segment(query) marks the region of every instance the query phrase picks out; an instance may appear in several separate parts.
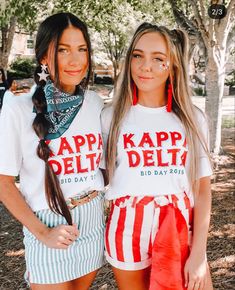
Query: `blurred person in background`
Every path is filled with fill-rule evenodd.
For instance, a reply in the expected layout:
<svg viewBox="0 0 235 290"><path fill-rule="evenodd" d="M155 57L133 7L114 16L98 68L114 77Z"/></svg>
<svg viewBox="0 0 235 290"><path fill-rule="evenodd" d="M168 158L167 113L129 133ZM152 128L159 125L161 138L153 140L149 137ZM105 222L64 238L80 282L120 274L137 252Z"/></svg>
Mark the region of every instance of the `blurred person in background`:
<svg viewBox="0 0 235 290"><path fill-rule="evenodd" d="M3 98L6 90L7 90L8 87L5 74L3 68L0 68L0 110L1 110L3 102Z"/></svg>
<svg viewBox="0 0 235 290"><path fill-rule="evenodd" d="M18 87L17 81L12 76L8 76L7 81L8 88L5 92L3 98L3 102L2 106L3 105L7 102L13 97L15 97L16 92Z"/></svg>

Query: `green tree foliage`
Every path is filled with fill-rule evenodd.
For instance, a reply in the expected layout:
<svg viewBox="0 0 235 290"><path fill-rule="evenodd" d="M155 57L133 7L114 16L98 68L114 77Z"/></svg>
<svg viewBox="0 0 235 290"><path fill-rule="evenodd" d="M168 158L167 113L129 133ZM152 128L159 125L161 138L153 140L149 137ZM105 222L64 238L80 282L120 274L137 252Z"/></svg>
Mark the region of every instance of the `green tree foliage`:
<svg viewBox="0 0 235 290"><path fill-rule="evenodd" d="M100 13L95 15L96 26L95 24L96 30L99 34L98 45L99 47L103 47L108 57L113 64L114 72L115 79L118 73L122 57L127 45L129 39L134 30L137 26L138 20L143 19L143 14L139 11L135 11L131 5L124 1L114 0L116 1L112 1L112 5L109 6L109 9L104 9L104 13Z"/></svg>
<svg viewBox="0 0 235 290"><path fill-rule="evenodd" d="M29 78L33 77L34 72L36 64L34 59L29 58L25 58L19 57L10 65L10 69L9 73L16 78Z"/></svg>
<svg viewBox="0 0 235 290"><path fill-rule="evenodd" d="M36 0L16 0L9 0L2 3L0 14L0 66L6 69L8 64L8 59L10 52L14 35L16 29L21 30L34 31L37 25L38 20L48 13L49 8L50 10L49 0L44 1Z"/></svg>
<svg viewBox="0 0 235 290"><path fill-rule="evenodd" d="M92 31L94 48L95 48L95 55L106 53L107 57L112 63L114 70L114 78L117 76L123 54L126 49L129 40L134 31L141 22L148 21L155 22L159 24L172 24L173 15L171 12L170 5L166 1L160 0L156 1L150 0L143 1L125 0L119 0L107 1L109 0L95 1L87 0L81 1L67 0L69 1L57 0L54 6L54 11L71 11L86 22Z"/></svg>
<svg viewBox="0 0 235 290"><path fill-rule="evenodd" d="M143 1L135 0L127 0L127 2L131 4L135 11L140 11L145 15L150 15L148 16L152 18L150 20L158 25L165 25L169 27L169 28L174 26L175 22L171 7L169 2L164 0L147 0Z"/></svg>
<svg viewBox="0 0 235 290"><path fill-rule="evenodd" d="M144 21L151 21L160 24L172 23L172 15L169 4L165 1L161 0L156 1L150 0L143 1L125 0L115 0L111 1L105 0L85 0L81 1L69 0L66 1L62 0L47 1L31 0L21 0L17 1L13 0L5 1L5 7L0 15L0 19L2 46L0 49L0 65L6 67L14 33L16 27L30 31L36 30L38 20L52 12L67 11L74 13L80 18L86 22L90 28L95 50L96 55L106 53L107 57L113 64L115 77L117 75L121 59L127 45L129 39L138 24Z"/></svg>
<svg viewBox="0 0 235 290"><path fill-rule="evenodd" d="M112 63L114 70L114 77L116 77L118 72L121 59L131 33L136 27L138 19L143 19L143 14L139 11L135 11L131 5L126 1L115 0L111 1L104 0L102 1L93 1L87 0L78 2L72 1L57 1L54 7L54 11L68 10L72 12L85 21L90 28L96 55L97 54L105 52L108 58Z"/></svg>
<svg viewBox="0 0 235 290"><path fill-rule="evenodd" d="M229 73L226 79L225 84L228 86L235 86L235 69Z"/></svg>

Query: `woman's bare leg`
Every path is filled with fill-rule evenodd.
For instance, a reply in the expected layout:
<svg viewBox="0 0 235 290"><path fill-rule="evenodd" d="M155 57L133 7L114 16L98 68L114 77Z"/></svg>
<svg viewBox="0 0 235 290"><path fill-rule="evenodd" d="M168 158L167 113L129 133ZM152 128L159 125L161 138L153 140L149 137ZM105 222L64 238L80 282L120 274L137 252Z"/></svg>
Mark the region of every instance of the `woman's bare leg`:
<svg viewBox="0 0 235 290"><path fill-rule="evenodd" d="M88 290L90 286L94 280L98 271L99 270L96 270L92 272L77 279L72 281L71 282L73 286L72 290Z"/></svg>
<svg viewBox="0 0 235 290"><path fill-rule="evenodd" d="M146 269L134 271L122 270L112 267L114 274L119 290L134 290L132 289L139 290L148 290L149 288L150 271L150 267L146 268Z"/></svg>
<svg viewBox="0 0 235 290"><path fill-rule="evenodd" d="M79 290L88 290L90 286L95 278L98 270L96 270L88 274L74 280L62 283L54 284L32 284L30 285L32 290Z"/></svg>
<svg viewBox="0 0 235 290"><path fill-rule="evenodd" d="M54 284L33 284L35 283L30 284L30 286L31 290L73 290L72 286L71 281L67 282Z"/></svg>

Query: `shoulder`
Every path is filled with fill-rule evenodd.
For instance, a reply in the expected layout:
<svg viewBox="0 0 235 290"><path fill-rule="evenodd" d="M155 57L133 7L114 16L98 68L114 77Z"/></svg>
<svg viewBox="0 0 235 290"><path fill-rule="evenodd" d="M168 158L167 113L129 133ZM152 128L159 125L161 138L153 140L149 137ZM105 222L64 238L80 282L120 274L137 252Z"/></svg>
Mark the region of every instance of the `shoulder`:
<svg viewBox="0 0 235 290"><path fill-rule="evenodd" d="M10 128L19 132L31 123L33 115L33 105L31 96L27 95L22 95L18 96L15 96L11 97L5 102L3 102L3 104L0 116L0 122L5 130L6 125Z"/></svg>
<svg viewBox="0 0 235 290"><path fill-rule="evenodd" d="M14 96L14 95L10 90L6 90L4 94L4 97L8 96L6 97L10 96Z"/></svg>
<svg viewBox="0 0 235 290"><path fill-rule="evenodd" d="M87 90L85 93L85 101L95 107L97 107L97 109L102 110L103 106L104 106L104 102L102 98L95 92L90 90Z"/></svg>
<svg viewBox="0 0 235 290"><path fill-rule="evenodd" d="M2 106L7 110L10 110L16 113L18 112L22 112L25 114L30 111L31 112L32 112L33 106L32 99L32 95L30 94L22 94L18 96L16 96L12 94L12 97L8 99L6 103Z"/></svg>

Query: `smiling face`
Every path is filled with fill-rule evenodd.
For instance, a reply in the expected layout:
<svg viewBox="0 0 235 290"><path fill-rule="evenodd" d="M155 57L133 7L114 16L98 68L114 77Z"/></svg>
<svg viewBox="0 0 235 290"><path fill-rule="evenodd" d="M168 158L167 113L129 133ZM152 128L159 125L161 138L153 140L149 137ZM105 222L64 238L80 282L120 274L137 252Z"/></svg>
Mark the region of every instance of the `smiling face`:
<svg viewBox="0 0 235 290"><path fill-rule="evenodd" d="M64 91L70 93L74 93L76 87L82 80L85 76L88 68L89 63L88 58L88 51L87 44L85 40L82 32L77 28L70 26L64 30L58 44L58 51L57 55L58 63L58 72L60 83L60 88ZM53 43L49 47L47 55L43 60L43 63L48 65L48 68L52 79L54 79L54 51L55 49Z"/></svg>
<svg viewBox="0 0 235 290"><path fill-rule="evenodd" d="M149 32L140 37L135 46L132 54L131 65L131 74L132 78L136 85L138 89L138 94L140 98L146 97L149 95L165 98L165 88L166 82L169 76L169 54L166 41L164 37L160 33L156 32Z"/></svg>

